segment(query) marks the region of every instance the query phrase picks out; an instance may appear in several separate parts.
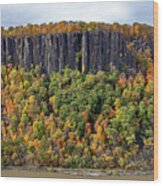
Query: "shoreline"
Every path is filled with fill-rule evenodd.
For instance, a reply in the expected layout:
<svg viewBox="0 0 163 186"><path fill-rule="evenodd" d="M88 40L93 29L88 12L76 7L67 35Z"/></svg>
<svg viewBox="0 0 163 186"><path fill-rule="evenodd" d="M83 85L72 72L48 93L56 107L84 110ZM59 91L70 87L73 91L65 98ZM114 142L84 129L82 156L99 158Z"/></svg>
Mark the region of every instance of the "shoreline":
<svg viewBox="0 0 163 186"><path fill-rule="evenodd" d="M1 170L1 177L6 177L35 178L56 178L61 179L59 178L66 179L85 179L114 180L135 180L146 181L150 181L154 180L154 175L153 171L139 171L129 170L127 171L118 169L113 170L87 169L76 169L56 168L46 168L48 167L42 168L34 168L14 167L2 167Z"/></svg>

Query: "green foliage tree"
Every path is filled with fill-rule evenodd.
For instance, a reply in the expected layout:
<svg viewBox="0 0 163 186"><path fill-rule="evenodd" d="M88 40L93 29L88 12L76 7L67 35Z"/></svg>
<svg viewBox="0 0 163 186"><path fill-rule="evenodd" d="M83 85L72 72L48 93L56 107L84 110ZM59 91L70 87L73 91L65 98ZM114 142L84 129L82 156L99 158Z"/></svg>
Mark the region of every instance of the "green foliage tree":
<svg viewBox="0 0 163 186"><path fill-rule="evenodd" d="M132 76L127 77L116 70L109 72L100 71L96 74L86 74L66 68L62 73L53 72L49 78L40 72L39 67L32 67L28 73L21 67L16 68L11 66L7 67L2 65L2 165L23 165L27 163L36 165L69 167L76 168L113 168L115 167L128 168L132 166L129 162L135 162L135 156L140 154L142 160L138 163L141 169L142 167L140 162L151 162L146 157L141 156L142 152L147 151L152 159L153 139L153 116L154 112L153 107L153 83L151 65L148 65L148 73L143 73L139 72Z"/></svg>

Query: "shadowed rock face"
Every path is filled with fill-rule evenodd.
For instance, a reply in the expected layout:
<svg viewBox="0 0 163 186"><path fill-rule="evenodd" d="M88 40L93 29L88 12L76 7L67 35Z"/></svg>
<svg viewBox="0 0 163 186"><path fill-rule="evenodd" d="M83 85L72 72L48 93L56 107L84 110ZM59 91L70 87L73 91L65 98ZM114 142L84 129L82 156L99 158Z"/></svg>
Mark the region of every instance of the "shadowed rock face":
<svg viewBox="0 0 163 186"><path fill-rule="evenodd" d="M90 32L81 32L63 33L34 36L7 37L2 37L1 44L1 54L2 64L13 63L13 65L22 65L26 70L30 70L31 64L35 65L39 65L41 69L49 75L53 71L61 72L66 66L73 69L77 69L85 73L92 72L90 73L95 73L99 70L112 71L115 67L121 70L125 64L126 66L135 68L135 59L132 53L127 51L126 43L127 42L122 34L117 32L105 31L94 31Z"/></svg>

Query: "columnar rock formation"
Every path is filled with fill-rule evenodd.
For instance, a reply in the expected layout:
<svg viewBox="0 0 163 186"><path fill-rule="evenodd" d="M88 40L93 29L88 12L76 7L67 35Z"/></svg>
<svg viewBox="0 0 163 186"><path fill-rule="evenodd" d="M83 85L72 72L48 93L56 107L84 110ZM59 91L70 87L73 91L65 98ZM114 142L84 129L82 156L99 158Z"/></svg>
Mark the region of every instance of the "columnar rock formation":
<svg viewBox="0 0 163 186"><path fill-rule="evenodd" d="M62 71L66 67L79 70L85 73L90 72L95 73L99 70L103 70L110 71L116 67L120 70L125 66L131 67L135 67L135 62L133 54L127 51L126 41L123 34L117 32L105 31L99 31L95 30L97 31L85 32L57 33L53 34L33 36L6 37L2 36L1 45L1 54L2 64L12 63L15 65L22 65L26 70L30 70L31 64L35 65L39 65L41 69L49 75L53 71Z"/></svg>

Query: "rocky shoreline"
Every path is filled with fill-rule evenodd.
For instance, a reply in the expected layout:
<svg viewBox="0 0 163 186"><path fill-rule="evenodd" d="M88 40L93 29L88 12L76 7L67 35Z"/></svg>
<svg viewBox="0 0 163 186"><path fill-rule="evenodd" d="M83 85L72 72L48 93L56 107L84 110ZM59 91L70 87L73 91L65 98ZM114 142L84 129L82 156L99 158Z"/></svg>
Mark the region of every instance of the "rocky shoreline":
<svg viewBox="0 0 163 186"><path fill-rule="evenodd" d="M24 177L43 178L56 178L75 179L108 179L134 180L149 180L147 181L153 180L154 174L152 170L146 171L136 170L132 170L112 169L111 170L105 169L75 169L61 168L41 167L42 168L34 167L17 167L9 166L7 167L2 167L1 174L2 177Z"/></svg>

